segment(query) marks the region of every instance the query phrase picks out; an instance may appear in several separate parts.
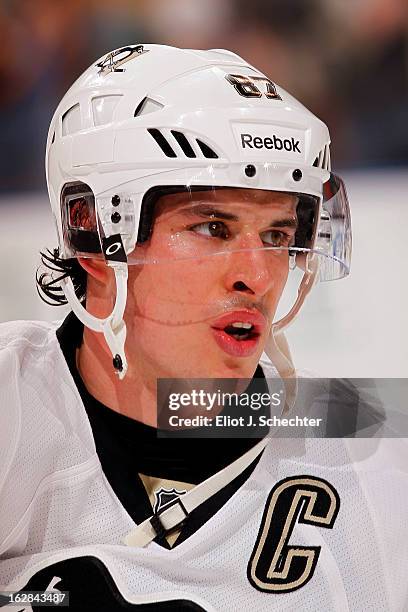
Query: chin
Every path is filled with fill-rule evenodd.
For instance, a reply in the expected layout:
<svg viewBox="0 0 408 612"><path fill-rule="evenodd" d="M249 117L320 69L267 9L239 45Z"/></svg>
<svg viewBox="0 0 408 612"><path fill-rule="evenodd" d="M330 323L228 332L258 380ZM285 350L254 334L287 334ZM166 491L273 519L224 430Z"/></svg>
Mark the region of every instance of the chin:
<svg viewBox="0 0 408 612"><path fill-rule="evenodd" d="M258 362L258 360L245 363L241 360L234 360L233 362L220 364L218 367L212 369L212 373L211 378L232 378L237 379L241 378L246 379L251 379L255 372Z"/></svg>

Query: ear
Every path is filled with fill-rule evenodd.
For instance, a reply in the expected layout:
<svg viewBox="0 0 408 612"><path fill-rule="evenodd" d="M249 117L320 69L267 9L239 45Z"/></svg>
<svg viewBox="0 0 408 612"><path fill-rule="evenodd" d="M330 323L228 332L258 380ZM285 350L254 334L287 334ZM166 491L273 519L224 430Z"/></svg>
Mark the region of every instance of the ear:
<svg viewBox="0 0 408 612"><path fill-rule="evenodd" d="M78 261L82 268L92 277L97 281L103 285L107 285L109 279L112 274L112 271L103 260L98 259L94 258L89 259L87 258L78 258Z"/></svg>

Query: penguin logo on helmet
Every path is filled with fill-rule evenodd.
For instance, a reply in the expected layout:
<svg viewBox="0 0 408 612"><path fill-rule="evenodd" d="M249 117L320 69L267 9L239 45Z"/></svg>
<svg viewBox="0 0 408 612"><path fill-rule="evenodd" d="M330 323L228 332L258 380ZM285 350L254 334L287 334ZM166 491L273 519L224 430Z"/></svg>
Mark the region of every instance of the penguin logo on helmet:
<svg viewBox="0 0 408 612"><path fill-rule="evenodd" d="M113 51L107 54L107 56L95 66L100 67L99 74L107 74L113 72L124 72L126 69L118 67L131 60L136 55L141 55L147 52L142 45L129 45Z"/></svg>

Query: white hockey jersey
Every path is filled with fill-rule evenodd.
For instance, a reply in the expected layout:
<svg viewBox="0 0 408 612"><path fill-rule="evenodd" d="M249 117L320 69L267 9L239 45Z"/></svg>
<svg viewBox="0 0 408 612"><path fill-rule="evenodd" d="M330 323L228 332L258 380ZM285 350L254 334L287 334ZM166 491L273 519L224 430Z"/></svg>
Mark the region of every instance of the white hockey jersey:
<svg viewBox="0 0 408 612"><path fill-rule="evenodd" d="M402 612L408 609L408 526L407 515L408 483L408 452L405 440L271 439L251 476L218 512L185 541L169 551L153 542L142 548L124 545L124 539L136 526L119 501L102 471L86 412L55 336L56 325L18 322L1 326L0 350L0 591L43 590L47 588L70 592L70 610L114 611L121 610L289 611ZM38 609L22 605L3 609Z"/></svg>

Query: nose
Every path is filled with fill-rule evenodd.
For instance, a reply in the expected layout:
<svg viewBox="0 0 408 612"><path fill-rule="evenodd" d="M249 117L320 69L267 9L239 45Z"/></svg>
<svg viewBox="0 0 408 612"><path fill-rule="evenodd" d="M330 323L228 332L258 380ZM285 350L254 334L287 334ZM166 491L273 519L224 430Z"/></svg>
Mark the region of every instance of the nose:
<svg viewBox="0 0 408 612"><path fill-rule="evenodd" d="M264 245L258 234L256 241L252 239L250 244L246 241L245 246L238 250L230 252L228 256L228 266L225 278L226 287L229 292L238 292L262 297L274 286L277 276L274 270L274 260L273 253L267 251L262 248Z"/></svg>

